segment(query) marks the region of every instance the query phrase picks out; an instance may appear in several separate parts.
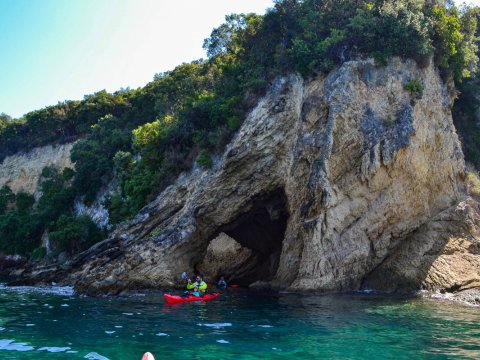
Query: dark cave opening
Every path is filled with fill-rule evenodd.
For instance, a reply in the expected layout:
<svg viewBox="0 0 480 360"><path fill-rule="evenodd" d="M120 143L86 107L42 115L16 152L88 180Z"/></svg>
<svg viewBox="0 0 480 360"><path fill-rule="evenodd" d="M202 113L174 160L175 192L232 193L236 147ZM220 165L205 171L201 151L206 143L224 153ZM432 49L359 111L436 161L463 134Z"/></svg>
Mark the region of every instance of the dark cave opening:
<svg viewBox="0 0 480 360"><path fill-rule="evenodd" d="M223 274L230 284L235 284L242 287L246 287L257 281L267 281L272 280L277 270L282 249L282 244L289 215L287 208L287 200L283 189L256 198L252 201L249 210L239 216L231 222L219 228L214 238L219 234L223 233L240 245L237 252L231 253L215 264L215 260L210 261L210 266L204 267L205 272L209 272L216 279Z"/></svg>

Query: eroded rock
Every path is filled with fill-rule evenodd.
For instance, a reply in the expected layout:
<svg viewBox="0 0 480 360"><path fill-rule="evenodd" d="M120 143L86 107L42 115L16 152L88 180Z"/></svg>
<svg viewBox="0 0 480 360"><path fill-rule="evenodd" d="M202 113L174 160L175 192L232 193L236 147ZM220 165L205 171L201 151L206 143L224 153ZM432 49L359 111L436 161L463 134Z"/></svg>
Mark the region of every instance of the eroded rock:
<svg viewBox="0 0 480 360"><path fill-rule="evenodd" d="M249 249L262 253L271 276L263 280L266 269L247 256L241 267L251 266L251 281L266 287L299 291L334 291L355 290L368 285L392 290L422 288L435 290L455 286L477 286L478 258L473 232L460 231L468 221L468 214L456 211L463 199L464 160L450 114L452 100L434 65L421 69L414 62L395 59L387 67L376 67L372 60L347 62L327 76L307 81L296 75L276 79L266 95L250 113L239 131L211 170L205 171L196 168L189 174L184 174L125 227L113 233L112 237L80 255L68 271L53 273L51 277L76 286L77 290L90 293L119 291L130 288L182 286L178 274L201 267L216 273L220 267L214 265L209 250L220 232L224 232ZM421 97L410 93L403 86L412 79L422 81L424 89ZM476 209L472 203L469 208L474 219ZM251 231L252 226L264 231ZM459 259L466 265L457 266ZM444 230L447 236L437 236Z"/></svg>

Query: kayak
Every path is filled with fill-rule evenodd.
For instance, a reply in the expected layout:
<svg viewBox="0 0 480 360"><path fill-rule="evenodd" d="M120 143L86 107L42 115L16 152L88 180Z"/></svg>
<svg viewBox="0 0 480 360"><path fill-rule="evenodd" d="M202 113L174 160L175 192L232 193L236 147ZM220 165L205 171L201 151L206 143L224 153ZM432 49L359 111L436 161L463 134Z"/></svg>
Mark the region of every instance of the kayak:
<svg viewBox="0 0 480 360"><path fill-rule="evenodd" d="M164 297L167 303L179 303L193 301L206 301L216 299L219 295L219 293L215 293L211 294L206 294L202 297L198 297L196 296L190 295L187 297L183 297L176 295L164 294Z"/></svg>

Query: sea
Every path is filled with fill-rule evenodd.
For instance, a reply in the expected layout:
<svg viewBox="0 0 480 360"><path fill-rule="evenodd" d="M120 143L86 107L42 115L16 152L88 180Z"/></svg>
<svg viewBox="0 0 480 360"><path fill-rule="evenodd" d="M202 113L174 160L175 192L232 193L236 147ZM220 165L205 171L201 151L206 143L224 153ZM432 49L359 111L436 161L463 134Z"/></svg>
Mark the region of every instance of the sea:
<svg viewBox="0 0 480 360"><path fill-rule="evenodd" d="M170 359L375 359L480 359L480 308L464 306L412 296L385 295L373 292L321 295L257 293L242 289L226 290L217 300L166 305L161 291L132 292L129 296L97 298L77 296L70 287L9 287L0 284L0 359L43 359L140 360L145 352L151 352L157 360Z"/></svg>

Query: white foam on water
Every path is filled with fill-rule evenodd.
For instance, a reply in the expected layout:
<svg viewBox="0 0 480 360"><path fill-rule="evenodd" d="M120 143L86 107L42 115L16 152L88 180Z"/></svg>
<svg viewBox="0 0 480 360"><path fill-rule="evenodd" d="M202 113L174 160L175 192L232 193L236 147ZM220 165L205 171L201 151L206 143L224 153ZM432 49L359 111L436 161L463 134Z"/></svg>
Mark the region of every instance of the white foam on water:
<svg viewBox="0 0 480 360"><path fill-rule="evenodd" d="M95 352L90 352L84 357L85 359L94 360L110 360L110 359L99 354Z"/></svg>
<svg viewBox="0 0 480 360"><path fill-rule="evenodd" d="M69 354L74 354L78 353L78 351L70 350L65 352Z"/></svg>
<svg viewBox="0 0 480 360"><path fill-rule="evenodd" d="M375 292L375 290L371 289L364 289L356 291L357 293L368 294Z"/></svg>
<svg viewBox="0 0 480 360"><path fill-rule="evenodd" d="M105 331L106 334L111 334L115 333L115 331Z"/></svg>
<svg viewBox="0 0 480 360"><path fill-rule="evenodd" d="M221 340L217 340L217 343L225 344L229 344L230 342L226 340L220 339Z"/></svg>
<svg viewBox="0 0 480 360"><path fill-rule="evenodd" d="M259 327L264 328L271 328L274 326L270 325L258 325Z"/></svg>
<svg viewBox="0 0 480 360"><path fill-rule="evenodd" d="M135 315L132 313L121 313L124 315L131 316Z"/></svg>
<svg viewBox="0 0 480 360"><path fill-rule="evenodd" d="M24 326L31 327L36 325L32 323L31 323L29 323Z"/></svg>
<svg viewBox="0 0 480 360"><path fill-rule="evenodd" d="M220 323L202 324L200 323L196 325L200 326L211 327L216 329L220 329L220 328L232 326L232 323Z"/></svg>
<svg viewBox="0 0 480 360"><path fill-rule="evenodd" d="M117 328L123 328L123 326L119 325L117 325L113 327Z"/></svg>
<svg viewBox="0 0 480 360"><path fill-rule="evenodd" d="M41 347L43 348L39 348L38 351L46 351L54 353L63 352L65 352L72 349L69 347Z"/></svg>
<svg viewBox="0 0 480 360"><path fill-rule="evenodd" d="M168 334L164 333L158 333L154 335L159 336L163 336L161 337L166 336L170 336Z"/></svg>
<svg viewBox="0 0 480 360"><path fill-rule="evenodd" d="M4 331L5 329L6 328L0 327L0 331Z"/></svg>
<svg viewBox="0 0 480 360"><path fill-rule="evenodd" d="M69 307L69 305L67 304L62 304L61 307Z"/></svg>
<svg viewBox="0 0 480 360"><path fill-rule="evenodd" d="M48 294L66 296L73 296L74 292L73 287L67 286L56 286L56 285L44 287L26 286L7 286L4 284L0 284L0 289L3 291L9 291L19 293L21 294L36 293Z"/></svg>
<svg viewBox="0 0 480 360"><path fill-rule="evenodd" d="M21 352L32 351L36 349L32 346L28 345L25 343L16 343L12 340L2 339L4 340L0 340L0 350L4 350L19 351Z"/></svg>

